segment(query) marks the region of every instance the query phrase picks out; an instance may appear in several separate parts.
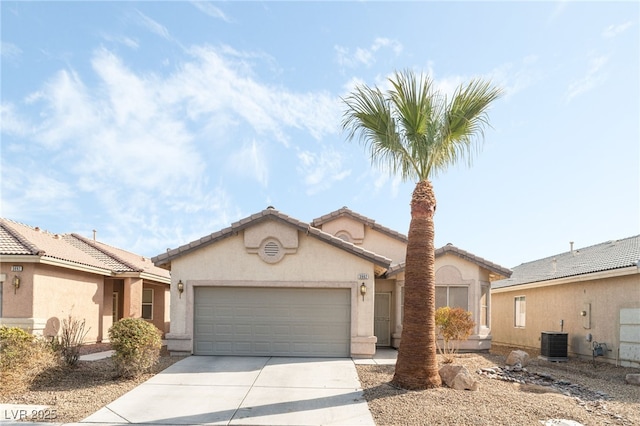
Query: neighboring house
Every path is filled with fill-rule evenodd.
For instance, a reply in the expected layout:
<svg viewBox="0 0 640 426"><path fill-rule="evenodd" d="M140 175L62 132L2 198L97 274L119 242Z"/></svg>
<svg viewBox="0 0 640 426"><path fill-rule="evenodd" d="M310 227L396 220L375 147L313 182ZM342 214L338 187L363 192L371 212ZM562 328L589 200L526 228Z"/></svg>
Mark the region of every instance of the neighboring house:
<svg viewBox="0 0 640 426"><path fill-rule="evenodd" d="M540 349L542 333L556 332L567 333L567 356L593 357L594 342L604 343L602 354L607 361L629 366L640 366L640 235L574 250L572 242L570 251L514 267L511 278L492 283L492 330L494 343L518 347Z"/></svg>
<svg viewBox="0 0 640 426"><path fill-rule="evenodd" d="M401 336L404 265L407 237L344 207L306 224L269 207L224 229L152 258L154 264L171 270L172 281L171 314L171 331L166 335L169 351L205 355L355 356L371 357L378 346L398 346ZM504 279L510 271L449 245L437 251L436 267L437 297L440 304L458 305L472 311L477 324L472 349L488 349L490 344L489 323L489 281L493 275Z"/></svg>
<svg viewBox="0 0 640 426"><path fill-rule="evenodd" d="M169 293L170 275L168 271L157 267L147 258L74 234L54 234L6 219L0 219L0 325L17 326L48 337L59 334L64 319L72 318L85 321L86 342L108 341L108 331L114 321L126 317L144 317L165 333L169 327Z"/></svg>

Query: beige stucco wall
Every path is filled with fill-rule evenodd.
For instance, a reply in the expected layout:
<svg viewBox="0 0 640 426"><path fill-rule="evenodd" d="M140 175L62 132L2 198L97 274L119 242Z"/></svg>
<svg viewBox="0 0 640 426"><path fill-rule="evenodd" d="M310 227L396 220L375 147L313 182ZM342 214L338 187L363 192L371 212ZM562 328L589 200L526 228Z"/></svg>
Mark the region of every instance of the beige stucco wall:
<svg viewBox="0 0 640 426"><path fill-rule="evenodd" d="M559 280L556 285L533 288L511 288L492 290L492 331L494 343L521 347L539 351L541 333L545 331L561 331L560 320L564 322L561 330L568 333L569 356L592 357L592 347L586 337L590 333L595 341L606 344L610 351L601 359L616 363L620 341L620 310L624 308L640 308L640 273L636 271L630 275L575 282ZM514 299L518 296L526 296L526 312L525 327L517 329L514 325ZM582 316L582 310L588 315Z"/></svg>
<svg viewBox="0 0 640 426"><path fill-rule="evenodd" d="M325 232L334 235L344 232L348 233L351 237L354 244L359 245L368 250L391 259L393 264L398 264L404 262L406 255L406 243L364 225L363 223L348 217L340 217L325 223L320 228Z"/></svg>
<svg viewBox="0 0 640 426"><path fill-rule="evenodd" d="M194 286L259 286L347 288L351 289L351 351L353 356L371 356L375 351L375 338L373 334L373 299L375 290L373 264L367 261L298 231L298 247L277 263L270 264L262 260L259 255L246 248L243 232L172 260L171 319L170 332L167 336L169 350L192 352ZM284 235L290 236L291 226L275 223L265 228L264 238L278 238L280 226ZM363 281L369 289L363 301L358 288ZM181 296L177 291L177 283L180 279L185 285L185 291ZM359 274L368 274L368 279L358 280ZM255 234L251 239L255 245Z"/></svg>

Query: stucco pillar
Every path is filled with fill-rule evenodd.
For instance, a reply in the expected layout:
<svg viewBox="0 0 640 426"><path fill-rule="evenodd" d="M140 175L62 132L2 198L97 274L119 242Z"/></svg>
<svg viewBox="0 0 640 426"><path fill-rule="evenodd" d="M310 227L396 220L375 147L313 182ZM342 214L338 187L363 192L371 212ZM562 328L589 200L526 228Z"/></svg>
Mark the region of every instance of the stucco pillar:
<svg viewBox="0 0 640 426"><path fill-rule="evenodd" d="M124 283L123 308L123 317L125 318L129 317L138 318L142 317L141 316L143 286L143 280L139 278L125 278Z"/></svg>
<svg viewBox="0 0 640 426"><path fill-rule="evenodd" d="M402 318L403 300L404 280L396 280L395 284L394 297L395 302L394 311L394 320L395 326L394 330L392 334L392 340L391 345L398 349L402 332Z"/></svg>

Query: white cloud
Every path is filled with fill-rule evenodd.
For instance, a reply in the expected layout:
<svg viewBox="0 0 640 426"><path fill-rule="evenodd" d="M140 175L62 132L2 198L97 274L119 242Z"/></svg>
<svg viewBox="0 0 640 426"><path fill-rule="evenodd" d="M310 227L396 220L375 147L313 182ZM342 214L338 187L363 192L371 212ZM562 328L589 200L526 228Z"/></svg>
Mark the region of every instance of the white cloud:
<svg viewBox="0 0 640 426"><path fill-rule="evenodd" d="M26 136L29 131L29 124L17 114L16 114L14 105L7 102L2 102L0 105L0 132L6 134L11 134L21 136Z"/></svg>
<svg viewBox="0 0 640 426"><path fill-rule="evenodd" d="M233 172L241 176L246 176L255 179L265 188L268 184L268 172L267 157L264 151L264 147L254 140L250 143L246 144L238 151L232 155L229 162L229 166Z"/></svg>
<svg viewBox="0 0 640 426"><path fill-rule="evenodd" d="M581 95L596 87L604 81L605 77L603 74L602 70L609 60L606 56L596 56L591 58L590 58L587 71L585 76L575 80L570 83L566 95L567 102L571 101L574 97Z"/></svg>
<svg viewBox="0 0 640 426"><path fill-rule="evenodd" d="M23 52L17 45L8 42L2 41L0 44L0 55L3 59L8 60L15 60L21 56Z"/></svg>
<svg viewBox="0 0 640 426"><path fill-rule="evenodd" d="M139 44L138 41L129 37L112 35L106 33L102 33L101 36L104 40L117 43L122 44L130 48L135 50L139 48Z"/></svg>
<svg viewBox="0 0 640 426"><path fill-rule="evenodd" d="M307 194L312 195L330 188L334 184L346 178L351 174L351 170L344 168L343 164L344 160L340 153L328 148L324 148L320 153L316 153L308 151L299 151L298 156L299 164L297 168L298 173L303 176L303 180L307 187Z"/></svg>
<svg viewBox="0 0 640 426"><path fill-rule="evenodd" d="M337 61L341 66L351 68L361 65L364 65L368 67L372 66L376 61L376 55L383 49L388 49L396 56L400 55L403 49L403 45L398 41L386 38L379 38L381 37L375 39L371 45L367 47L356 47L353 53L349 48L338 45L334 46Z"/></svg>
<svg viewBox="0 0 640 426"><path fill-rule="evenodd" d="M211 17L222 20L226 22L232 22L221 9L215 6L211 2L198 0L196 1L191 1L191 4L202 12Z"/></svg>
<svg viewBox="0 0 640 426"><path fill-rule="evenodd" d="M615 37L625 31L632 26L632 23L633 22L629 21L622 24L615 25L611 25L604 29L602 33L602 36L606 38L611 38Z"/></svg>
<svg viewBox="0 0 640 426"><path fill-rule="evenodd" d="M167 28L161 24L137 10L138 14L139 20L138 19L139 24L146 28L151 32L167 40L173 41L173 40Z"/></svg>

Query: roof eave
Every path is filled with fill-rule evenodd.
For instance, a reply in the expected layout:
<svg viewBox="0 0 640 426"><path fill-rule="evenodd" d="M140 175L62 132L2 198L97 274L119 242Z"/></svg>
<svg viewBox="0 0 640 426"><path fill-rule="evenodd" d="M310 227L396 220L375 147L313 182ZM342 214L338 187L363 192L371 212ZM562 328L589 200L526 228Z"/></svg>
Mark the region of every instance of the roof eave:
<svg viewBox="0 0 640 426"><path fill-rule="evenodd" d="M509 285L491 289L491 293L501 293L515 291L519 291L536 288L567 284L578 282L582 282L595 280L612 278L636 274L640 274L640 267L636 266L627 266L629 267L618 268L578 275L574 275L555 279L536 281L518 284Z"/></svg>

